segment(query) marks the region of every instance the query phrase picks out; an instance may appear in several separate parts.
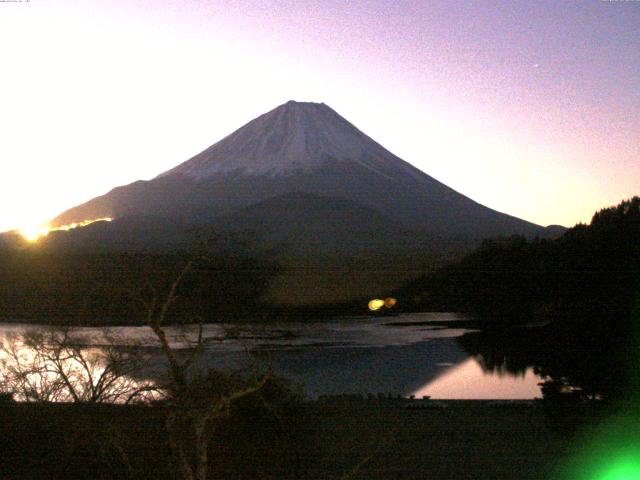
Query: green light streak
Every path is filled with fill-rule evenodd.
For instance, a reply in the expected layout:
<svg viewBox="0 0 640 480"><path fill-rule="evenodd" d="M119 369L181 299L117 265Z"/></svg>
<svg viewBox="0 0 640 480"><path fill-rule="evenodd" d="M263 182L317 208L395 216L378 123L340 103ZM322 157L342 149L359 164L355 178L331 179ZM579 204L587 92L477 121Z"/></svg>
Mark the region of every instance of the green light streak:
<svg viewBox="0 0 640 480"><path fill-rule="evenodd" d="M640 480L640 459L626 456L625 457L619 458L614 461L612 465L606 467L602 473L593 477L593 480Z"/></svg>
<svg viewBox="0 0 640 480"><path fill-rule="evenodd" d="M640 294L637 299L635 312L632 317L631 331L632 345L629 354L628 370L630 394L626 401L617 406L616 412L586 430L578 442L578 452L566 461L564 467L559 471L558 480L640 480Z"/></svg>

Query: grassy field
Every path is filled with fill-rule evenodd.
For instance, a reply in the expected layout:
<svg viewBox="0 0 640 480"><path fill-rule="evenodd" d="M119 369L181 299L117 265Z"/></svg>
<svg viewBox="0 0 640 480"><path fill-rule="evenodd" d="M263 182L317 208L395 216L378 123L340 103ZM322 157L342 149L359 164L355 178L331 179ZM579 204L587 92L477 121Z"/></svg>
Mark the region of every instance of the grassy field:
<svg viewBox="0 0 640 480"><path fill-rule="evenodd" d="M524 406L489 406L482 402L448 402L443 409L408 409L392 404L339 402L332 405L314 405L319 421L314 447L318 449L318 461L308 478L325 478L327 473L352 472L350 478L373 479L547 479L570 445L571 434L550 428L548 419L541 409Z"/></svg>
<svg viewBox="0 0 640 480"><path fill-rule="evenodd" d="M455 253L441 254L426 252L415 252L402 255L395 254L355 255L349 257L328 255L321 257L316 256L279 258L277 262L281 269L280 273L272 279L263 299L268 304L291 306L327 304L353 301L355 299L367 299L388 296L395 290L426 273L430 272L455 257Z"/></svg>
<svg viewBox="0 0 640 480"><path fill-rule="evenodd" d="M305 402L291 410L271 415L251 408L223 422L212 435L213 455L210 478L249 479L502 479L547 479L569 453L579 447L572 419L565 417L560 425L543 408L524 405L491 406L479 401L446 402L446 408L409 409L397 401L338 399L327 401ZM176 478L172 473L161 408L136 407L14 404L6 403L0 409L0 478L96 479L109 478Z"/></svg>

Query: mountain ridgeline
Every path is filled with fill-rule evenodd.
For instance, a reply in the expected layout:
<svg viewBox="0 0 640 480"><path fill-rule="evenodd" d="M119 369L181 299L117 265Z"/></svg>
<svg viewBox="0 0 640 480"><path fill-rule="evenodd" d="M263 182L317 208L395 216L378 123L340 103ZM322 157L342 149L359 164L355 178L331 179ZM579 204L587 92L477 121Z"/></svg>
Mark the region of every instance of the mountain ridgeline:
<svg viewBox="0 0 640 480"><path fill-rule="evenodd" d="M127 308L114 308L123 285L133 292L136 281L120 278L124 268L144 283L146 275L171 277L184 259L210 239L235 239L244 244L235 254L255 260L255 265L245 272L244 281L250 282L252 268L260 281L261 289L241 288L236 275L217 269L224 282L260 298L265 304L289 307L333 305L331 313L344 313L344 304L366 305L366 299L388 294L395 288L472 250L483 238L522 235L529 238L554 236L562 232L562 227L544 227L492 210L458 193L389 152L325 104L288 102L258 117L189 160L149 181L139 181L120 187L60 214L51 223L52 228L110 216L112 222L98 222L68 231L53 231L31 248L35 252L19 254L16 268L31 272L34 262L41 262L44 270L34 274L35 283L13 272L11 281L26 286L22 293L10 287L11 295L30 295L26 311L8 297L5 303L13 315L28 311L33 318L39 315L38 305L46 305L46 315L65 314L78 298L89 305L81 309L83 318L101 315L120 319L130 309L128 300L119 302ZM100 270L100 274L86 270L86 283L79 274L72 281L62 278L69 274L69 265L82 265L81 257ZM228 310L229 305L209 309L211 315ZM248 297L238 302L253 306L258 299ZM64 288L64 283L77 284L72 291ZM260 274L257 265L269 265ZM207 252L219 260L219 252Z"/></svg>
<svg viewBox="0 0 640 480"><path fill-rule="evenodd" d="M307 217L309 223L326 225L333 239L337 233L331 212L336 201L341 202L341 212L350 216L355 224L347 228L352 235L364 227L363 243L369 242L368 220L376 227L381 222L401 240L411 231L430 235L479 239L506 235L547 236L548 232L542 227L487 208L460 194L392 154L324 104L289 102L255 119L189 160L149 181L140 181L121 187L61 214L53 222L54 226L96 218L152 217L198 225L214 223L222 218L229 224L236 222L233 217L236 212L246 220L254 206L259 213L253 214L254 222L250 225L241 219L237 222L259 231L263 223L274 223L274 216L278 216L277 230L287 232L289 226L296 228L296 194L317 205L325 203L326 209L313 209ZM262 207L267 200L279 204L274 214Z"/></svg>

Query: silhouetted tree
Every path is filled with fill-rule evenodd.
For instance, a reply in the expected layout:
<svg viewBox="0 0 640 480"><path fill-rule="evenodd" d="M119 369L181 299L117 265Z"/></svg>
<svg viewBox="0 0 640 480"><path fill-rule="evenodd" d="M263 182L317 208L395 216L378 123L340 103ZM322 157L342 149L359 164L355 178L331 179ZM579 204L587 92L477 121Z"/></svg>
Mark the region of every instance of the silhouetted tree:
<svg viewBox="0 0 640 480"><path fill-rule="evenodd" d="M520 237L485 241L479 249L461 260L415 282L406 288L400 299L418 309L436 309L472 312L479 316L478 321L488 328L506 328L534 321L550 322L540 335L534 335L531 330L511 330L509 335L493 332L482 340L490 346L466 342L474 354L480 354L492 364L536 365L539 373L554 382L568 382L580 388L586 398L602 395L606 400L632 395L634 374L633 362L637 361L640 326L637 313L640 299L640 197L634 197L615 206L597 211L589 225L578 224L556 240L526 240Z"/></svg>
<svg viewBox="0 0 640 480"><path fill-rule="evenodd" d="M154 295L144 301L147 312L147 325L151 328L158 340L164 356L168 364L168 375L163 387L168 395L167 401L169 406L166 422L169 443L173 452L180 478L184 480L207 480L209 473L209 448L212 430L217 422L229 415L232 404L236 401L256 393L263 389L272 376L271 371L249 378L234 378L226 374L211 370L203 372L191 369L195 360L203 348L202 322L198 322L198 334L189 356L184 360L180 360L167 337L166 329L170 309L178 299L178 290L187 275L192 271L197 260L188 263L169 287L167 294L164 298Z"/></svg>
<svg viewBox="0 0 640 480"><path fill-rule="evenodd" d="M146 363L146 356L138 350L122 347L123 342L107 330L103 331L102 345L98 346L84 345L79 333L66 328L48 328L44 327L10 335L4 339L0 348L0 366L2 373L0 388L4 391L10 393L15 400L30 402L128 403L161 397L161 392L154 382L134 379Z"/></svg>

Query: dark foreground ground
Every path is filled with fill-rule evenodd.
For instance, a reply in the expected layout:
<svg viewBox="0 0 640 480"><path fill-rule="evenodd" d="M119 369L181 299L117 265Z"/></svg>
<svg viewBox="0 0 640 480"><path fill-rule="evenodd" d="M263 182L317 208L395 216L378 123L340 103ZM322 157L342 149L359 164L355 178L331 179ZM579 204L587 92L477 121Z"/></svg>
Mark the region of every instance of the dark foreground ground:
<svg viewBox="0 0 640 480"><path fill-rule="evenodd" d="M541 406L522 403L496 405L479 401L441 402L425 405L414 401L411 408L399 401L335 398L322 401L306 402L274 413L252 404L241 407L212 434L212 464L210 478L249 479L493 479L548 479L569 454L580 447L580 423L595 415L573 408L552 414ZM171 455L164 428L162 408L8 403L0 406L0 479L37 479L176 478L171 468Z"/></svg>

